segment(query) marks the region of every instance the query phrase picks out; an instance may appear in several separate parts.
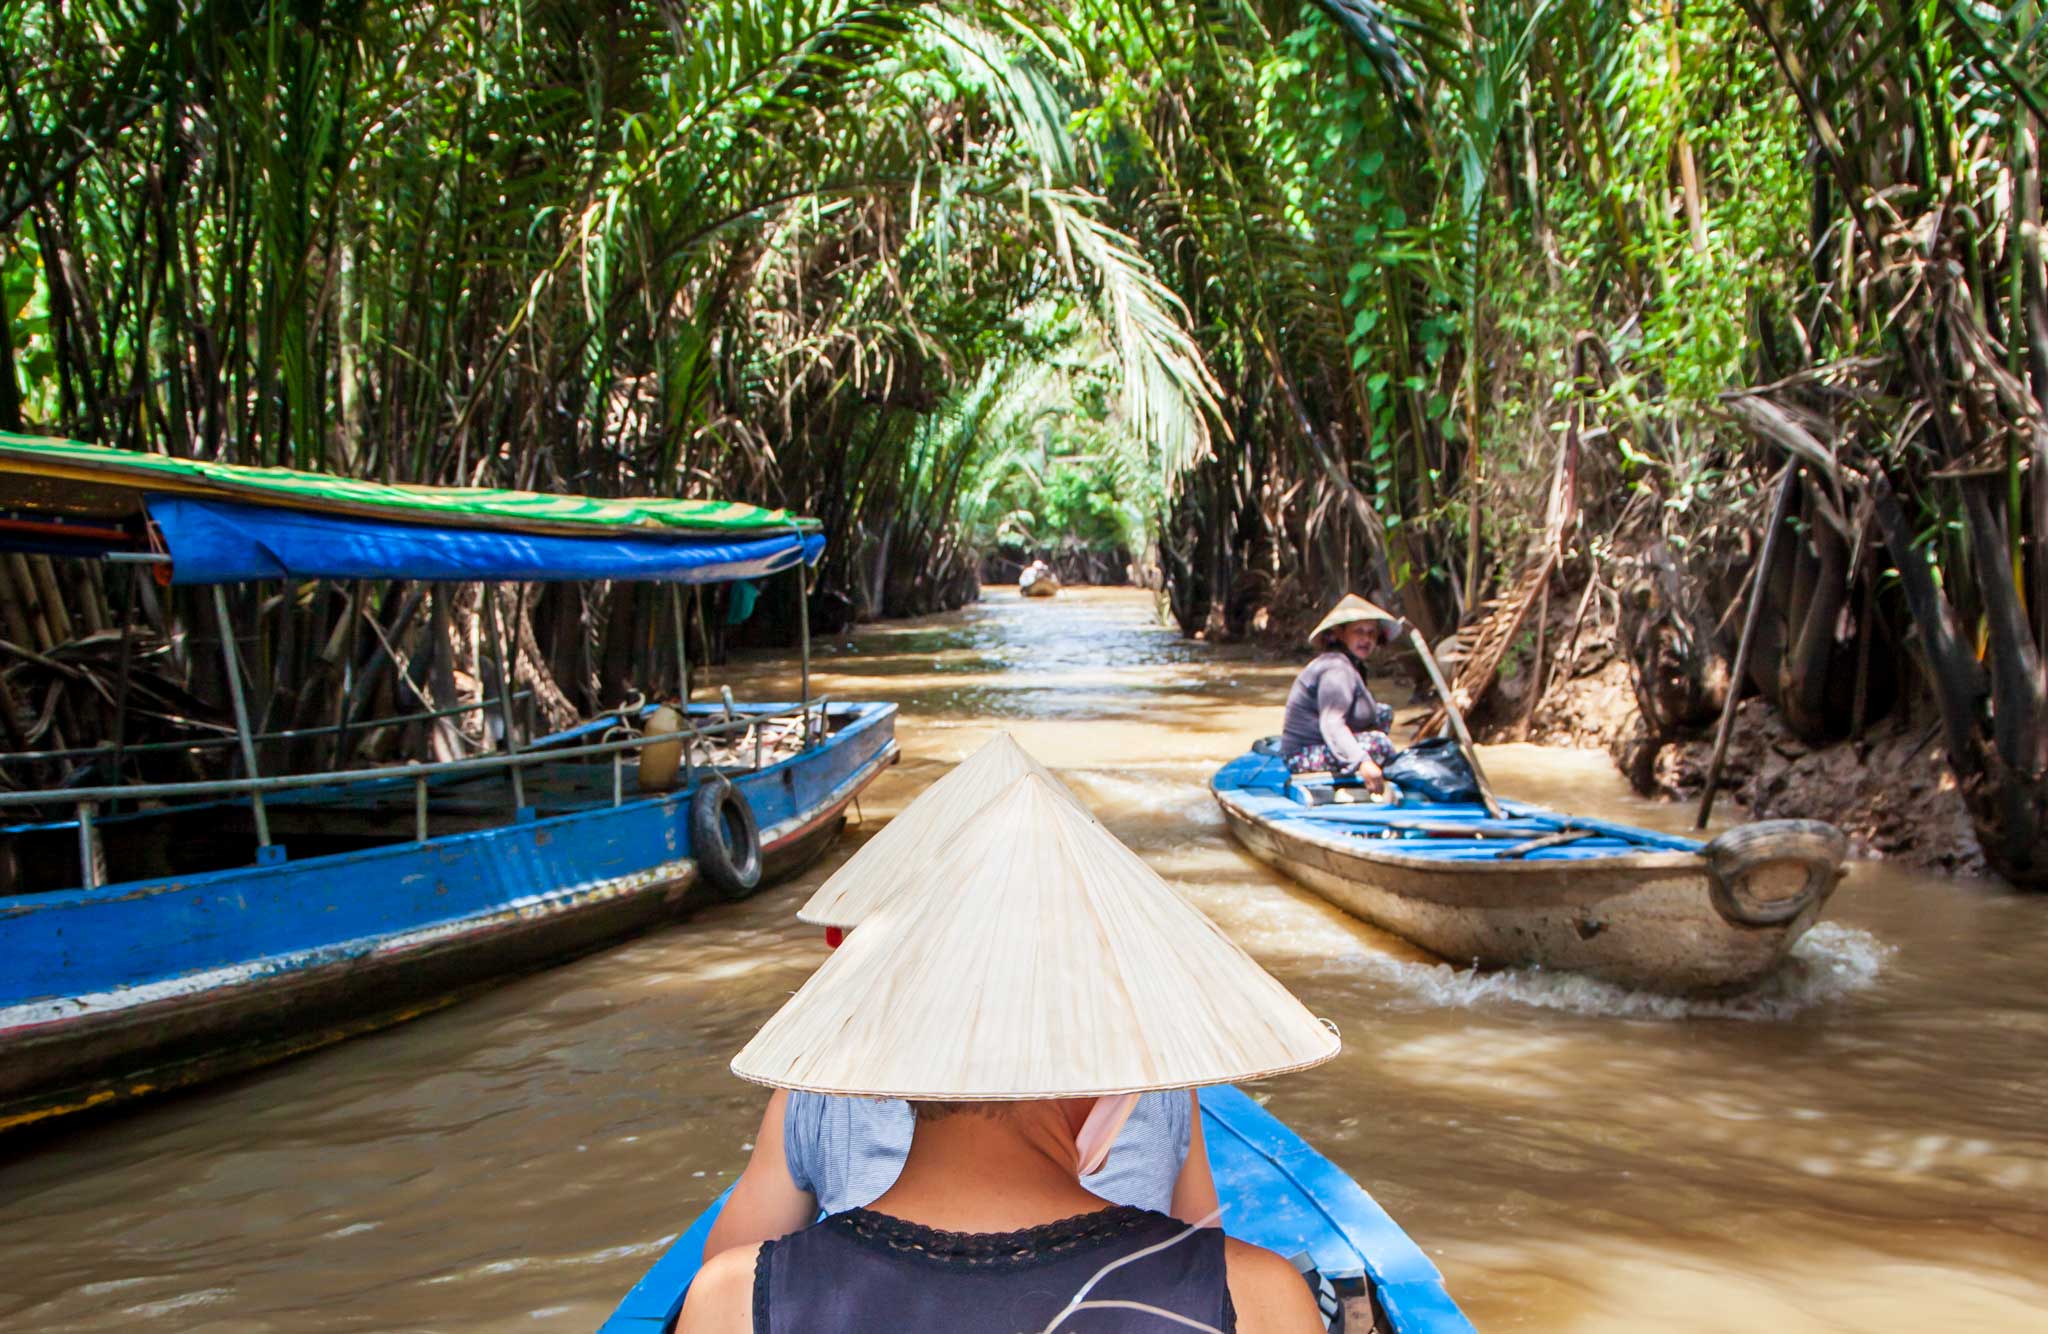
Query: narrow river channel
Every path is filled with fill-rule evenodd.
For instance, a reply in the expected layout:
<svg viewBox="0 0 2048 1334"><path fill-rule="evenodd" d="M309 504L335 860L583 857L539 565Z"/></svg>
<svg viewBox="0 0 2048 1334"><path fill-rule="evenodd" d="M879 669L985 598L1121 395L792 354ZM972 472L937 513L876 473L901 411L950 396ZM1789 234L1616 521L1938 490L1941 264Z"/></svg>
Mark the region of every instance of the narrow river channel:
<svg viewBox="0 0 2048 1334"><path fill-rule="evenodd" d="M801 879L388 1031L0 1156L0 1330L588 1330L738 1167L753 1135L761 1096L726 1073L729 1056L824 955L793 909L866 833L999 727L1054 766L1115 830L1345 1034L1338 1061L1260 1089L1280 1115L1369 1187L1434 1258L1482 1331L2048 1330L2048 901L1872 864L1857 867L1786 973L1751 1001L1684 1006L1559 977L1462 975L1320 904L1236 849L1205 790L1212 768L1276 726L1291 666L1181 641L1159 625L1143 592L1076 590L1037 604L998 588L979 606L925 621L863 628L852 646L825 649L814 684L838 697L896 700L904 759L862 801L864 823ZM1681 830L1686 812L1633 798L1603 756L1503 746L1487 754L1498 785L1519 797ZM744 696L794 694L794 670L782 659L728 672Z"/></svg>

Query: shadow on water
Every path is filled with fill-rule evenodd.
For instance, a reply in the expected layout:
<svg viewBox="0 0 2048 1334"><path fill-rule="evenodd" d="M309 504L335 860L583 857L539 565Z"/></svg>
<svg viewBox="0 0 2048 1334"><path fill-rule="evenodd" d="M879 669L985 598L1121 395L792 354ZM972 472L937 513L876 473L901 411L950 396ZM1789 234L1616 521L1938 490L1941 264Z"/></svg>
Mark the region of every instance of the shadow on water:
<svg viewBox="0 0 2048 1334"><path fill-rule="evenodd" d="M992 589L989 602L948 617L863 630L852 650L821 653L813 682L838 697L896 699L906 759L863 798L859 827L800 879L409 1024L71 1134L0 1164L0 1328L31 1330L587 1330L738 1167L757 1124L761 1096L726 1073L726 1060L825 953L793 909L865 835L1000 726L1055 766L1111 827L1346 1035L1339 1060L1256 1091L1378 1196L1432 1254L1480 1328L1541 1331L2039 1329L2048 1295L2048 1167L2039 1109L2048 1102L2048 903L1881 866L1859 866L1788 972L1748 1001L1682 1005L1553 975L1456 971L1308 896L1234 847L1204 788L1216 764L1273 729L1293 666L1178 640L1155 623L1145 594L1075 589L1041 605ZM1507 746L1488 756L1503 788L1545 803L1681 830L1687 813L1631 795L1602 757ZM791 664L763 658L727 672L754 697L795 693Z"/></svg>

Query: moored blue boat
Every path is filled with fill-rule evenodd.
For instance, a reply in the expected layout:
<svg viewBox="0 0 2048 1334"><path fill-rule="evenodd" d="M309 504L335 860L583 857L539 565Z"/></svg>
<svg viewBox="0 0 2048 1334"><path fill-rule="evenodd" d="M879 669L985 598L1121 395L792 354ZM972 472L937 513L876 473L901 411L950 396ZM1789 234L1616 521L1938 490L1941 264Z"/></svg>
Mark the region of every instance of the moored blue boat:
<svg viewBox="0 0 2048 1334"><path fill-rule="evenodd" d="M805 699L786 704L688 705L676 736L647 735L639 706L521 746L508 703L499 752L463 760L309 773L257 773L260 737L248 725L224 602L216 595L245 771L239 778L155 784L88 783L0 795L0 847L11 882L0 895L0 1131L241 1070L415 1015L496 978L558 960L660 922L709 897L735 897L804 865L831 841L850 802L896 755L893 705ZM629 501L382 486L281 470L202 465L74 444L0 437L0 547L144 564L169 585L266 579L653 580L683 585L762 576L815 561L824 541L807 519L717 502ZM689 750L676 777L643 790L631 760L660 745ZM512 698L501 671L497 702Z"/></svg>
<svg viewBox="0 0 2048 1334"><path fill-rule="evenodd" d="M1435 1265L1364 1189L1240 1089L1219 1086L1201 1091L1205 1139L1228 1234L1276 1251L1330 1282L1346 1313L1332 1329L1364 1330L1367 1311L1385 1334L1467 1334L1473 1328L1448 1293ZM671 1327L703 1258L703 1247L725 1198L722 1194L699 1216L629 1292L599 1334L660 1334Z"/></svg>

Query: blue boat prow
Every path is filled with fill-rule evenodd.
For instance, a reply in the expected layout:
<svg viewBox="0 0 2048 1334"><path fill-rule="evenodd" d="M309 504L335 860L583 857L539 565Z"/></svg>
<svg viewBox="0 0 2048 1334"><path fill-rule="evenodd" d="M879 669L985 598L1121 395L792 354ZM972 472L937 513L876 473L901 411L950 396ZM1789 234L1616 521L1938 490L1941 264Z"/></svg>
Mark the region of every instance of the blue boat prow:
<svg viewBox="0 0 2048 1334"><path fill-rule="evenodd" d="M603 1325L599 1334L661 1334L678 1315L686 1292L702 1264L705 1243L730 1194L730 1187L718 1196L635 1285Z"/></svg>
<svg viewBox="0 0 2048 1334"><path fill-rule="evenodd" d="M1365 1278L1397 1334L1454 1334L1474 1328L1450 1296L1435 1265L1367 1191L1243 1091L1226 1085L1201 1091L1205 1138L1228 1234L1290 1257L1307 1252L1319 1272L1333 1280Z"/></svg>
<svg viewBox="0 0 2048 1334"><path fill-rule="evenodd" d="M1367 1280L1394 1334L1467 1334L1474 1328L1447 1293L1438 1269L1364 1189L1241 1090L1224 1086L1201 1090L1205 1140L1228 1234L1288 1256L1309 1255L1318 1271L1330 1280ZM705 1240L727 1197L722 1194L642 1277L603 1326L599 1334L661 1334L675 1317L702 1261Z"/></svg>

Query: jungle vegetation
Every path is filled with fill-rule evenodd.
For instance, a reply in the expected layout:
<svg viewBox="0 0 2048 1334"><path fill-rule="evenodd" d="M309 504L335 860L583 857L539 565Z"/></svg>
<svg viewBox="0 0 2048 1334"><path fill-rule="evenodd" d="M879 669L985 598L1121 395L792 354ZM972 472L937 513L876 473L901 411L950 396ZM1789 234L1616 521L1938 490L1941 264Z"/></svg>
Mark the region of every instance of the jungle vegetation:
<svg viewBox="0 0 2048 1334"><path fill-rule="evenodd" d="M1672 733L1710 722L1732 688L1758 690L1802 737L1847 737L1910 699L1926 700L1992 866L2021 884L2048 884L2048 269L2041 231L2040 126L2048 93L2041 7L1965 0L1057 0L939 5L844 0L376 5L248 0L0 0L0 426L193 456L431 482L736 497L817 514L835 538L811 596L816 625L958 605L992 550L1064 540L1131 551L1185 632L1234 637L1354 585L1385 593L1434 638L1461 630L1482 667L1562 588L1621 619L1648 725ZM476 688L476 595L395 588L257 590L263 707L274 726L413 694L440 703ZM10 657L0 712L17 747L96 735L92 641L129 614L103 574L68 582L16 557L0 569ZM518 675L564 717L661 687L659 610L642 589L543 589L517 599ZM213 694L172 599L139 598L170 691ZM1732 660L1749 601L1762 608L1742 672Z"/></svg>

